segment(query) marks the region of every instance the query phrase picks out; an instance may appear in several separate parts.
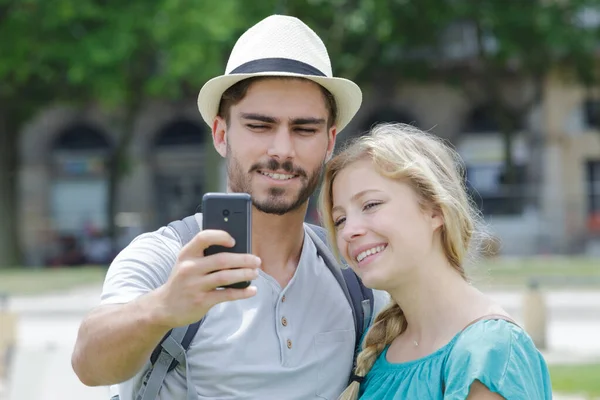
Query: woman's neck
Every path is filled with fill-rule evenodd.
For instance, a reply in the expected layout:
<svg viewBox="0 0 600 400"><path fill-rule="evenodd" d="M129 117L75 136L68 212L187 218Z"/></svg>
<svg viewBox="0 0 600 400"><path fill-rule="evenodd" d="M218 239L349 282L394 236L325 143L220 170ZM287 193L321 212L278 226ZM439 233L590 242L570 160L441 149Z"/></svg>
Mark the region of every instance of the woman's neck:
<svg viewBox="0 0 600 400"><path fill-rule="evenodd" d="M485 296L463 279L461 275L442 255L425 261L422 267L417 268L396 287L388 290L394 301L398 303L404 313L407 323L407 328L404 334L410 342L415 342L419 344L432 344L447 341L452 337L472 318L476 318L484 309L489 308L489 302Z"/></svg>

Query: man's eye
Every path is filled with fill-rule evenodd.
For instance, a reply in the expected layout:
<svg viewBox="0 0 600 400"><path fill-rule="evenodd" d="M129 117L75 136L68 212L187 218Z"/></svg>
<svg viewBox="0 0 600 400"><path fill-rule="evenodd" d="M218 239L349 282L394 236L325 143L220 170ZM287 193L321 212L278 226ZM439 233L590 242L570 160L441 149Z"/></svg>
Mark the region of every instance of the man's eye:
<svg viewBox="0 0 600 400"><path fill-rule="evenodd" d="M298 128L295 130L302 133L311 134L312 134L316 133L316 129L308 128Z"/></svg>

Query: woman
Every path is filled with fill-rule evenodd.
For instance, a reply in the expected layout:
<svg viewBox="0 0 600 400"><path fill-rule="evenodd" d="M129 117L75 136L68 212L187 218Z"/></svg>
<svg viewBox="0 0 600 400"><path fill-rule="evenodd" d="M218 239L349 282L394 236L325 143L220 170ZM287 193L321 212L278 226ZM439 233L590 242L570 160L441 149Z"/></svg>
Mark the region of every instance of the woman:
<svg viewBox="0 0 600 400"><path fill-rule="evenodd" d="M438 138L407 125L382 124L358 139L328 163L320 198L320 212L331 239L336 242L339 253L358 274L366 286L388 291L392 299L391 304L378 315L364 339L351 383L340 399L495 399L524 400L551 399L551 382L545 361L525 331L519 327L501 307L468 283L463 266L478 230L478 216L466 193L459 156Z"/></svg>

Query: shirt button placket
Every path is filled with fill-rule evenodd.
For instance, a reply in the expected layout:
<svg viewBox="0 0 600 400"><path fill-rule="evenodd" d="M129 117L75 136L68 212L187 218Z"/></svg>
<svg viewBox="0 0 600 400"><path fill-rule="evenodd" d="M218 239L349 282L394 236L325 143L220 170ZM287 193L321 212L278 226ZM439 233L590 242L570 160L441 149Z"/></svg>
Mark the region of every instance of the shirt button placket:
<svg viewBox="0 0 600 400"><path fill-rule="evenodd" d="M283 327L287 327L288 325L288 321L286 317L282 315L281 319L281 323ZM291 349L292 347L292 340L288 338L286 341L286 345L288 349ZM286 297L284 294L281 298L281 302L284 303L286 302Z"/></svg>

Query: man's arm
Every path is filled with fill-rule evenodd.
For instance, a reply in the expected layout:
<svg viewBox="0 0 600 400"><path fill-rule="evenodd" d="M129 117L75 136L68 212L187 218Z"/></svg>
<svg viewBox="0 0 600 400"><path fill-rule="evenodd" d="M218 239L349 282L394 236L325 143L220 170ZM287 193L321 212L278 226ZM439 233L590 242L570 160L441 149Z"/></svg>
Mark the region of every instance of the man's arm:
<svg viewBox="0 0 600 400"><path fill-rule="evenodd" d="M133 377L144 364L162 337L173 327L186 326L199 320L217 303L253 297L257 291L253 286L243 289L216 289L220 287L243 281L251 281L257 277L261 259L249 254L222 253L204 257L204 249L212 245L231 247L234 241L227 232L206 230L200 233L181 249L167 282L155 289L147 289L145 294L121 304L109 304L101 306L87 316L80 327L72 358L73 369L81 381L88 386L102 386L120 383ZM147 271L131 271L124 268L125 272L120 271L115 274L122 274L121 281L142 280ZM113 296L118 299L128 297L117 294Z"/></svg>
<svg viewBox="0 0 600 400"><path fill-rule="evenodd" d="M138 372L149 358L153 350L162 338L170 328L161 323L155 307L157 292L152 292L126 304L103 305L94 310L85 318L80 327L76 344L72 357L72 367L83 384L90 386L95 386L115 384L128 380Z"/></svg>

